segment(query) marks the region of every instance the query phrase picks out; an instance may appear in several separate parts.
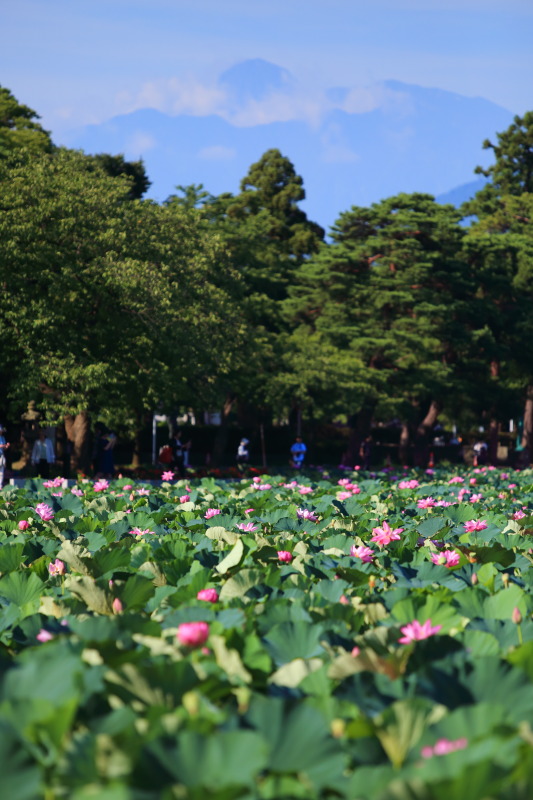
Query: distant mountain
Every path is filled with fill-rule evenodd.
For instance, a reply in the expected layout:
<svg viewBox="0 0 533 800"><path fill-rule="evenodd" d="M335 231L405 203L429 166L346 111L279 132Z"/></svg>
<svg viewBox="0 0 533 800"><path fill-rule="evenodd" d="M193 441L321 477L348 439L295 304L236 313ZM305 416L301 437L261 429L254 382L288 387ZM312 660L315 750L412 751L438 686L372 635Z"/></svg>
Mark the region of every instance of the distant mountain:
<svg viewBox="0 0 533 800"><path fill-rule="evenodd" d="M486 179L482 178L477 180L464 184L436 197L437 202L444 204L451 204L458 208L465 202L473 198L475 194L483 188L486 184Z"/></svg>
<svg viewBox="0 0 533 800"><path fill-rule="evenodd" d="M360 90L337 86L323 95L322 111L311 120L303 118L287 119L287 109L297 108L301 99L298 85L287 71L258 59L231 68L218 79L227 95L227 108L209 116L169 115L153 109L138 110L77 131L64 143L91 152L123 153L129 158L143 157L152 185L149 195L161 201L174 191L175 186L201 182L213 194L238 191L240 179L246 175L250 164L258 160L264 151L275 146L291 159L304 181L307 197L303 205L310 217L327 228L342 212L354 205L366 205L400 192L423 191L441 197L450 197L472 178L474 166L490 164L490 157L482 148L482 141L507 128L512 121L512 113L482 98L470 98L449 92L391 81L366 89L361 106ZM267 102L271 119L279 103L281 121L238 126L232 112L251 103L254 109Z"/></svg>
<svg viewBox="0 0 533 800"><path fill-rule="evenodd" d="M261 59L251 59L233 66L220 75L218 85L227 90L231 100L242 106L250 101L261 101L274 92L289 91L294 87L294 78L288 71L282 68Z"/></svg>

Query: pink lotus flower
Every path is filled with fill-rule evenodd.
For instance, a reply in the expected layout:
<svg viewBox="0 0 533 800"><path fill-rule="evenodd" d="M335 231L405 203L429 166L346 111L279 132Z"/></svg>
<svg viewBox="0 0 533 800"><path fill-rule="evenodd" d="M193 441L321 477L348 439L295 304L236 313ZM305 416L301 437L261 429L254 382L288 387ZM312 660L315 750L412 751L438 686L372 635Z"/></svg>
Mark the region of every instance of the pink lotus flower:
<svg viewBox="0 0 533 800"><path fill-rule="evenodd" d="M435 506L436 502L433 498L429 497L427 498L422 498L418 501L417 506L420 509L431 508Z"/></svg>
<svg viewBox="0 0 533 800"><path fill-rule="evenodd" d="M285 488L292 488L290 489L297 487L298 485L297 481L293 480L293 481L287 483L283 483L282 486Z"/></svg>
<svg viewBox="0 0 533 800"><path fill-rule="evenodd" d="M219 595L215 588L206 588L198 591L197 595L197 599L207 602L214 603L218 601Z"/></svg>
<svg viewBox="0 0 533 800"><path fill-rule="evenodd" d="M513 515L513 519L516 520L522 519L527 515L521 510L517 510ZM20 524L19 522L19 526L20 528Z"/></svg>
<svg viewBox="0 0 533 800"><path fill-rule="evenodd" d="M354 657L356 657L360 655L360 649L358 646L354 646L351 651L351 655Z"/></svg>
<svg viewBox="0 0 533 800"><path fill-rule="evenodd" d="M30 525L29 521L25 520L21 520L18 524L18 528L19 530L24 531L28 529Z"/></svg>
<svg viewBox="0 0 533 800"><path fill-rule="evenodd" d="M94 484L93 488L95 492L99 492L107 490L109 486L109 482L105 479L101 479L97 481Z"/></svg>
<svg viewBox="0 0 533 800"><path fill-rule="evenodd" d="M522 615L519 608L515 607L513 610L511 617L512 621L517 625L520 625L522 621Z"/></svg>
<svg viewBox="0 0 533 800"><path fill-rule="evenodd" d="M433 747L429 746L422 748L421 752L421 756L426 759L433 757L434 755L439 756L446 755L457 750L464 749L468 746L468 740L465 738L461 738L457 740L453 741L442 738L444 739L439 739Z"/></svg>
<svg viewBox="0 0 533 800"><path fill-rule="evenodd" d="M150 495L150 490L144 487L137 490L137 495L140 496L146 496Z"/></svg>
<svg viewBox="0 0 533 800"><path fill-rule="evenodd" d="M123 605L119 598L115 598L113 601L112 606L113 612L114 614L118 614L122 613L123 609Z"/></svg>
<svg viewBox="0 0 533 800"><path fill-rule="evenodd" d="M185 503L189 501L190 500L190 496L189 494L185 494L181 496L180 495L179 501L180 499L180 503Z"/></svg>
<svg viewBox="0 0 533 800"><path fill-rule="evenodd" d="M37 635L36 638L39 642L44 643L49 641L53 639L55 637L51 633L43 629L41 629Z"/></svg>
<svg viewBox="0 0 533 800"><path fill-rule="evenodd" d="M253 508L250 508L246 509L244 513L247 514L253 513L254 511L254 509Z"/></svg>
<svg viewBox="0 0 533 800"><path fill-rule="evenodd" d="M59 559L54 560L56 561L51 562L48 566L49 575L53 576L58 575L62 576L66 573L66 568L64 562Z"/></svg>
<svg viewBox="0 0 533 800"><path fill-rule="evenodd" d="M272 488L271 484L267 483L263 484L259 484L257 488L261 491L266 491Z"/></svg>
<svg viewBox="0 0 533 800"><path fill-rule="evenodd" d="M164 481L172 481L174 477L174 475L173 471L168 470L163 472L161 477L163 482Z"/></svg>
<svg viewBox="0 0 533 800"><path fill-rule="evenodd" d="M153 530L148 529L144 529L144 530L137 527L136 527L131 530L128 532L132 535L137 536L141 536L147 534L154 534Z"/></svg>
<svg viewBox="0 0 533 800"><path fill-rule="evenodd" d="M132 489L133 488L132 484L127 484L123 486L124 491L128 491Z"/></svg>
<svg viewBox="0 0 533 800"><path fill-rule="evenodd" d="M209 519L217 515L221 514L221 510L219 509L209 508L206 512L204 516L205 519Z"/></svg>
<svg viewBox="0 0 533 800"><path fill-rule="evenodd" d="M372 535L371 541L377 543L379 547L387 545L392 541L401 539L400 535L404 529L402 528L392 529L388 523L384 521L382 527L377 527L372 530L373 537Z"/></svg>
<svg viewBox="0 0 533 800"><path fill-rule="evenodd" d="M337 500L342 501L347 499L351 497L351 492L346 491L342 491L337 493Z"/></svg>
<svg viewBox="0 0 533 800"><path fill-rule="evenodd" d="M499 493L498 496L499 499L505 499L506 496L505 493Z"/></svg>
<svg viewBox="0 0 533 800"><path fill-rule="evenodd" d="M54 517L53 509L45 503L41 503L36 506L35 510L39 517L44 521L51 521Z"/></svg>
<svg viewBox="0 0 533 800"><path fill-rule="evenodd" d="M209 635L209 625L205 622L192 622L180 624L176 635L179 642L183 645L193 648L199 647L205 643Z"/></svg>
<svg viewBox="0 0 533 800"><path fill-rule="evenodd" d="M77 487L73 487L70 492L76 496L80 497L84 495L84 492L80 489Z"/></svg>
<svg viewBox="0 0 533 800"><path fill-rule="evenodd" d="M350 603L349 599L343 594L340 598L339 600L340 604L347 605L351 604Z"/></svg>
<svg viewBox="0 0 533 800"><path fill-rule="evenodd" d="M351 557L359 558L363 563L371 563L373 559L374 552L371 548L364 546L358 546L352 545L350 552Z"/></svg>
<svg viewBox="0 0 533 800"><path fill-rule="evenodd" d="M470 498L469 502L472 503L479 502L481 499L482 501L483 495L480 493L476 494L473 494Z"/></svg>
<svg viewBox="0 0 533 800"><path fill-rule="evenodd" d="M448 507L454 504L455 503L448 501L444 500L440 500L435 503L435 506L440 507Z"/></svg>
<svg viewBox="0 0 533 800"><path fill-rule="evenodd" d="M261 483L262 478L259 476L254 476L252 480L253 480L253 483Z"/></svg>
<svg viewBox="0 0 533 800"><path fill-rule="evenodd" d="M398 488L401 489L413 489L418 487L419 486L419 482L417 480L413 479L411 480L403 480L398 483Z"/></svg>
<svg viewBox="0 0 533 800"><path fill-rule="evenodd" d="M417 620L415 620L400 629L404 636L397 641L402 644L409 644L412 642L426 639L440 631L443 625L439 625L432 627L430 618L427 621L422 624Z"/></svg>
<svg viewBox="0 0 533 800"><path fill-rule="evenodd" d="M237 527L244 532L253 532L257 530L258 526L253 524L255 523L251 522L237 524Z"/></svg>
<svg viewBox="0 0 533 800"><path fill-rule="evenodd" d="M308 486L300 486L299 489L299 494L304 495L312 493L313 491L312 487Z"/></svg>
<svg viewBox="0 0 533 800"><path fill-rule="evenodd" d="M298 508L297 511L297 518L315 522L318 521L318 516L312 511L306 509L302 509Z"/></svg>
<svg viewBox="0 0 533 800"><path fill-rule="evenodd" d="M449 484L460 483L464 483L464 479L462 477L458 476L453 476L448 482Z"/></svg>
<svg viewBox="0 0 533 800"><path fill-rule="evenodd" d="M63 478L59 477L57 477L52 480L48 480L43 482L43 487L46 488L58 488L63 486Z"/></svg>
<svg viewBox="0 0 533 800"><path fill-rule="evenodd" d="M291 553L287 551L279 551L277 552L278 558L278 560L284 563L289 563L292 561L293 557Z"/></svg>
<svg viewBox="0 0 533 800"><path fill-rule="evenodd" d="M471 533L469 532L481 531L487 528L488 526L487 522L482 520L475 521L475 520L465 522L464 526L463 526L466 532Z"/></svg>
<svg viewBox="0 0 533 800"><path fill-rule="evenodd" d="M440 565L445 567L450 568L454 567L458 565L460 560L460 556L457 552L453 551L446 550L439 553L435 553L431 554L430 559L435 565Z"/></svg>

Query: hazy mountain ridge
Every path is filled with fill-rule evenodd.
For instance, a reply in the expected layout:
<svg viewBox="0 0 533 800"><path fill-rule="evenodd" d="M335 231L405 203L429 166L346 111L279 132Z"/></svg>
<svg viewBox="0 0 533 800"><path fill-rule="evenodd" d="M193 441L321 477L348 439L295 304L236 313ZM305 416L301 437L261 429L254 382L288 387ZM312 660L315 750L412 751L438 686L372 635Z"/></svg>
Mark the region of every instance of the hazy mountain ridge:
<svg viewBox="0 0 533 800"><path fill-rule="evenodd" d="M243 126L231 119L231 107L238 110L248 103L260 110L262 102L281 103L284 114L292 98L297 98L298 87L287 70L256 60L237 65L218 79L227 93L229 118L220 113L203 116L180 114L173 116L154 109L142 109L79 130L65 143L91 153L102 152L123 153L129 158L143 157L152 185L149 195L161 201L174 191L177 184L203 183L212 194L238 191L240 180L264 151L275 146L288 156L304 179L307 198L304 204L309 216L325 226L331 225L341 212L354 205L366 205L399 192L421 191L446 197L476 184L473 171L476 165L490 163L490 157L482 148L483 140L508 127L512 120L512 113L482 98L470 98L443 90L423 88L391 80L372 88L365 98L348 87L336 87L323 94L326 104L317 120L293 119ZM354 106L368 104L369 110L348 110Z"/></svg>

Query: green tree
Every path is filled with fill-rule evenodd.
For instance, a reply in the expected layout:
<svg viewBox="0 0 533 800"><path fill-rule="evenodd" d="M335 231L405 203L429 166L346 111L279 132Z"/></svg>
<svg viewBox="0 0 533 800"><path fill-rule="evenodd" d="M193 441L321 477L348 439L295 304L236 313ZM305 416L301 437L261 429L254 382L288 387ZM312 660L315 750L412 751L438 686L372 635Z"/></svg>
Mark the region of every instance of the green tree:
<svg viewBox="0 0 533 800"><path fill-rule="evenodd" d="M533 285L533 235L532 231L533 193L533 112L528 112L521 117L517 116L507 130L498 134L496 145L486 139L482 147L493 150L495 161L488 169L475 169L490 179L486 186L464 208L464 213L476 215L476 219L469 232L466 242L470 259L477 265L478 274L485 277L479 291L490 300L493 312L487 322L487 330L491 332L497 354L491 361L491 374L500 391L500 408L505 408L504 414L515 413L515 406L510 397L511 391L522 400L524 411L524 435L522 444L529 459L533 454L533 374L531 368L531 317L530 313ZM497 434L497 420L493 419L493 428Z"/></svg>
<svg viewBox="0 0 533 800"><path fill-rule="evenodd" d="M24 148L30 153L51 152L52 144L50 136L37 121L39 117L37 113L26 105L20 103L8 89L0 86L0 159L5 159L15 152Z"/></svg>
<svg viewBox="0 0 533 800"><path fill-rule="evenodd" d="M197 213L164 209L149 201L123 202L130 185L126 179L108 177L88 156L62 149L52 156L40 156L13 168L0 167L1 190L0 195L0 244L6 256L0 268L2 315L0 322L3 362L11 376L9 395L19 407L39 391L40 405L50 419L77 417L76 455L82 461L87 458L87 420L91 411L134 418L160 401L190 402L192 397L208 400L216 390L217 379L228 369L232 348L239 348L240 330L237 318L231 339L226 335L224 323L232 304L226 288L238 279L221 255L217 240Z"/></svg>
<svg viewBox="0 0 533 800"><path fill-rule="evenodd" d="M126 161L123 155L112 155L103 153L92 156L96 164L100 166L110 177L126 177L130 179L130 188L128 194L128 199L141 199L151 185L151 181L148 179L142 159L137 161Z"/></svg>
<svg viewBox="0 0 533 800"><path fill-rule="evenodd" d="M413 194L389 198L368 208L355 207L341 215L332 232L333 242L300 268L298 280L285 304L286 313L295 327L286 361L289 384L294 384L293 370L296 360L306 353L311 360L313 349L321 357L328 353L330 398L326 406L316 394L316 385L304 378L300 384L302 402L311 407L321 407L331 413L356 414L349 458L356 457L360 440L368 432L372 416L383 419L398 416L404 423L404 445L411 431L422 440L436 420L438 412L448 397L450 375L460 352L466 346L468 335L464 323L468 315L470 285L465 265L460 256L463 233L458 223L459 215L451 206L440 206L429 195Z"/></svg>
<svg viewBox="0 0 533 800"><path fill-rule="evenodd" d="M242 283L234 288L234 307L237 318L241 313L246 321L247 335L226 379L224 396L221 404L222 422L214 453L215 460L221 460L225 449L228 416L235 411L251 426L270 415L272 407L279 407L275 394L271 390L280 364L288 330L280 302L286 298L297 269L311 254L317 251L325 233L319 226L310 221L298 204L304 198L303 181L288 158L274 149L266 152L241 181L241 192L236 196L226 193L212 198L202 186L178 187L182 195L169 198L168 204L198 207L213 233L220 239L229 260L239 274Z"/></svg>

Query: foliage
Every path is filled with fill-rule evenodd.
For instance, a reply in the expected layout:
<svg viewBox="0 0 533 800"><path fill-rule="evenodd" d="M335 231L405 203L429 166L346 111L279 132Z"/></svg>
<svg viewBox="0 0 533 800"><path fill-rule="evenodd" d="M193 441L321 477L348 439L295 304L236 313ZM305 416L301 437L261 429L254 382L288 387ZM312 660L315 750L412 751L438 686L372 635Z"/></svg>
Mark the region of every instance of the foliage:
<svg viewBox="0 0 533 800"><path fill-rule="evenodd" d="M162 208L151 202L123 202L130 183L123 179L109 177L84 155L65 150L6 169L1 198L0 240L6 256L1 267L3 312L0 327L5 356L12 375L10 390L15 401L22 402L39 387L42 407L51 417L104 407L111 410L151 408L160 400L171 399L189 403L192 396L210 402L216 375L225 372L230 352L240 344L241 330L238 316L231 341L224 335L220 321L228 314L230 293L238 277L221 257L217 241L206 234L205 225L195 212Z"/></svg>
<svg viewBox="0 0 533 800"><path fill-rule="evenodd" d="M347 800L527 798L533 785L530 720L533 712L533 646L531 549L533 486L531 471L507 473L485 468L452 473L350 474L338 482L288 483L275 477L226 483L207 478L188 487L189 500L180 503L184 481L149 487L118 480L106 487L82 481L72 492L58 482L36 482L0 493L0 641L3 649L0 689L0 749L5 756L0 785L13 800L32 800L42 796L218 799L343 798ZM179 643L180 625L195 622L208 624L208 640L196 647ZM387 521L401 532L387 545L376 547L373 533ZM415 622L433 633L405 645L398 641ZM370 564L350 552L364 544L375 550ZM453 568L434 562L444 550L457 554ZM53 517L46 522L35 512L38 504L50 506ZM307 520L298 509L302 504L315 514ZM211 602L197 598L208 587ZM279 561L281 549L293 557Z"/></svg>
<svg viewBox="0 0 533 800"><path fill-rule="evenodd" d="M0 86L0 159L5 159L11 157L22 149L33 155L52 151L52 146L50 136L37 121L39 117L37 113L27 106L20 103L7 88Z"/></svg>

